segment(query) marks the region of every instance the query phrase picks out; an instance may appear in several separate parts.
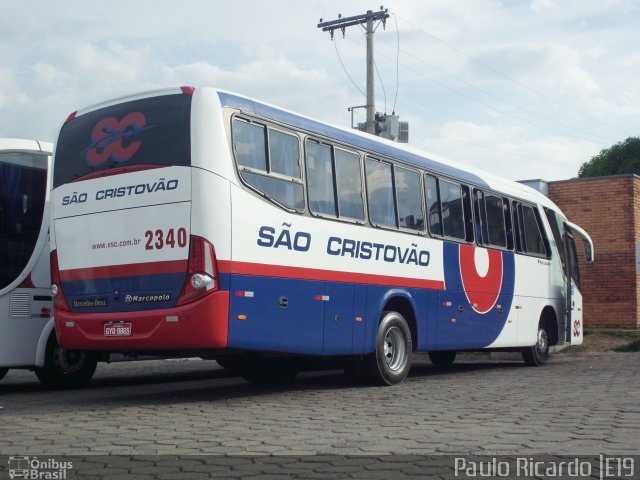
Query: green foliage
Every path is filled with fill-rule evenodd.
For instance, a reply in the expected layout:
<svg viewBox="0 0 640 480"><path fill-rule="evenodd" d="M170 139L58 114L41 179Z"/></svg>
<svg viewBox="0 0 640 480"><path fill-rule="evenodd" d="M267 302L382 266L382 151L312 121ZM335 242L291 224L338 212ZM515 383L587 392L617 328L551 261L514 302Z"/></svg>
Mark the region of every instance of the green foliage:
<svg viewBox="0 0 640 480"><path fill-rule="evenodd" d="M578 174L579 178L624 174L636 174L640 175L640 137L629 137L624 141L616 144L609 148L603 150L589 161L581 165Z"/></svg>

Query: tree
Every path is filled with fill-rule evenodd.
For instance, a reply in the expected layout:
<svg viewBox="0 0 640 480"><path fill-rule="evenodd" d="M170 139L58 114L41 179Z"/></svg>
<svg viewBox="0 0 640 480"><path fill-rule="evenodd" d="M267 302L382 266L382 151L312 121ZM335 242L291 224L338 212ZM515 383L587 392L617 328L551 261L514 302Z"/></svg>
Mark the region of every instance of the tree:
<svg viewBox="0 0 640 480"><path fill-rule="evenodd" d="M627 139L601 151L587 162L583 163L579 169L578 176L580 178L621 174L627 174L631 173L640 175L640 137L629 137Z"/></svg>

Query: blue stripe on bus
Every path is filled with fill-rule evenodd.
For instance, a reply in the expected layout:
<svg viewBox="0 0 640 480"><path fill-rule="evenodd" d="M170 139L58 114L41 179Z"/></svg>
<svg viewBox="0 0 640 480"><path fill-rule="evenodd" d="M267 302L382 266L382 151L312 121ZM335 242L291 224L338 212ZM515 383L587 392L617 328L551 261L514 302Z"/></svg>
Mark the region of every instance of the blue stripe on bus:
<svg viewBox="0 0 640 480"><path fill-rule="evenodd" d="M426 169L433 173L437 173L458 179L479 186L488 187L487 183L481 178L464 170L412 153L400 148L378 141L373 136L371 139L313 120L246 98L223 92L218 93L222 107L236 108L248 113L257 115L270 120L276 121L306 132L333 139L344 144L349 145L390 158L406 162Z"/></svg>

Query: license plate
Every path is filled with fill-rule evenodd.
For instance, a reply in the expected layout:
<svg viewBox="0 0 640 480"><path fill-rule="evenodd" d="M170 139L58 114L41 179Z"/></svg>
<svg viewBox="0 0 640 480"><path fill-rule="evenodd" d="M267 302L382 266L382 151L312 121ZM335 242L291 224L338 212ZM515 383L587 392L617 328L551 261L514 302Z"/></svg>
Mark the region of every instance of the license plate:
<svg viewBox="0 0 640 480"><path fill-rule="evenodd" d="M123 336L131 336L132 332L132 327L131 323L120 323L116 324L104 324L104 336L110 337Z"/></svg>

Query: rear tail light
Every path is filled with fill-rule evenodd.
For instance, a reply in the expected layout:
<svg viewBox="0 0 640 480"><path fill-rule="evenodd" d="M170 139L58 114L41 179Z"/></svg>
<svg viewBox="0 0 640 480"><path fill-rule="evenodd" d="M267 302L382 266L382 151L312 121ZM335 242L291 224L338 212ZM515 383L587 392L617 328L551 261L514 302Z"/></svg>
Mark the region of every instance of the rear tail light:
<svg viewBox="0 0 640 480"><path fill-rule="evenodd" d="M218 289L219 288L217 267L214 249L212 244L207 241L202 237L191 235L190 240L188 267L187 277L180 295L177 301L177 305L182 305L200 298Z"/></svg>
<svg viewBox="0 0 640 480"><path fill-rule="evenodd" d="M50 265L52 285L51 286L50 291L55 308L66 311L70 310L67 302L61 287L60 273L58 264L57 249L50 252Z"/></svg>

